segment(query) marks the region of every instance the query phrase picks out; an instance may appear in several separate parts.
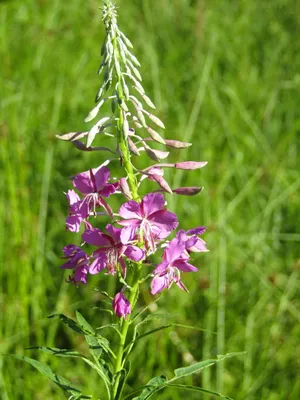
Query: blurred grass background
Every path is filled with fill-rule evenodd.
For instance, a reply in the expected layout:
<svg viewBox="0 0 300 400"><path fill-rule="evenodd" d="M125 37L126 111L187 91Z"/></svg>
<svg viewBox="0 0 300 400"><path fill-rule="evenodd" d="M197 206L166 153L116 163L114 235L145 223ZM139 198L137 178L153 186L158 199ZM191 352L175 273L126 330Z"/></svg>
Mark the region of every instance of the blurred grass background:
<svg viewBox="0 0 300 400"><path fill-rule="evenodd" d="M169 374L177 366L232 351L247 351L244 356L229 360L193 379L194 383L229 395L235 399L299 400L300 396L299 363L300 346L299 249L300 234L295 228L299 221L299 141L300 119L299 102L300 76L300 4L291 0L276 0L259 2L202 0L119 0L121 28L135 44L134 50L142 65L144 84L167 128L165 137L191 141L195 144L184 152L172 152L171 160L208 160L208 166L199 172L169 174L168 179L174 187L184 184L205 186L205 190L195 198L168 198L170 208L177 211L184 229L200 224L209 226L206 238L210 252L198 258L199 273L184 277L191 294L182 293L174 286L159 302L160 310L176 314L175 320L208 329L205 334L181 329L160 333L138 344L133 362L131 385L136 388L156 374ZM104 34L98 0L63 2L56 0L0 1L0 152L1 156L0 197L0 352L24 354L25 347L43 344L80 349L84 346L81 339L45 317L55 311L73 315L75 309L81 309L95 326L102 324L104 316L90 306L99 305L99 296L91 290L92 285L107 288L107 278L95 279L90 286L77 289L66 284L59 266L62 246L75 239L63 230L67 207L63 191L70 187L68 177L104 160L104 155L81 154L71 145L57 141L55 134L84 129L83 119L92 107L94 96L100 82L95 72L99 64L99 50ZM0 398L4 400L62 399L65 395L30 367L8 358L0 358ZM102 398L102 387L97 377L80 363L31 353L71 380ZM167 391L156 397L162 399L200 399L199 395ZM152 302L145 286L143 302Z"/></svg>

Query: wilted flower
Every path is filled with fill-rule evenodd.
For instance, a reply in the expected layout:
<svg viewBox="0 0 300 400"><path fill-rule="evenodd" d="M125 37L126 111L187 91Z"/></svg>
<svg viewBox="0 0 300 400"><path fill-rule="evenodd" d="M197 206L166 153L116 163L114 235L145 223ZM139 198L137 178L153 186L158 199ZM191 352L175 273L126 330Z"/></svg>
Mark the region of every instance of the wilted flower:
<svg viewBox="0 0 300 400"><path fill-rule="evenodd" d="M118 293L117 293L114 298L112 303L113 309L116 315L121 318L122 316L125 320L128 314L131 314L131 307L130 303L123 293L122 291Z"/></svg>
<svg viewBox="0 0 300 400"><path fill-rule="evenodd" d="M123 258L124 256L131 260L136 262L141 260L145 255L144 251L138 247L131 244L122 244L120 238L122 229L113 227L112 225L108 224L105 228L109 234L106 234L96 228L88 229L82 235L83 240L89 244L99 247L96 251L92 252L95 259L88 269L91 274L96 274L106 268L108 268L109 273L114 274L116 271L118 264L120 263L124 277L126 274L126 264Z"/></svg>
<svg viewBox="0 0 300 400"><path fill-rule="evenodd" d="M74 245L70 244L63 248L64 256L63 258L70 259L59 268L68 269L74 269L74 275L69 277L69 282L74 282L74 284L78 284L80 282L86 284L87 280L87 275L89 268L89 258L87 254L80 248Z"/></svg>
<svg viewBox="0 0 300 400"><path fill-rule="evenodd" d="M150 193L144 197L140 203L132 200L122 205L119 211L119 215L125 219L117 221L120 225L124 226L121 233L121 243L127 243L135 238L139 228L139 235L144 240L146 248L154 252L156 247L155 244L155 240L166 238L178 225L177 216L164 208L165 202L163 195L159 193Z"/></svg>
<svg viewBox="0 0 300 400"><path fill-rule="evenodd" d="M151 284L151 293L154 294L161 292L165 288L170 288L174 281L182 290L188 291L187 290L184 285L181 281L180 276L180 271L187 272L196 272L197 268L187 262L190 257L186 251L186 245L184 241L181 241L177 238L172 239L164 251L163 262L158 265L154 271L155 276L154 277Z"/></svg>

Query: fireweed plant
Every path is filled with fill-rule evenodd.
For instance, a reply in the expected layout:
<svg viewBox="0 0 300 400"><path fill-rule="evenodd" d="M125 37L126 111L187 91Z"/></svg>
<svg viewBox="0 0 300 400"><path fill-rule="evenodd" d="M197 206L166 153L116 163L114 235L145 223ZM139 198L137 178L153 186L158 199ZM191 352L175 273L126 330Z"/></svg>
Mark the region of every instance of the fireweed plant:
<svg viewBox="0 0 300 400"><path fill-rule="evenodd" d="M117 22L117 8L111 1L105 0L102 10L106 34L101 50L102 61L98 73L104 77L95 99L96 105L84 120L88 123L100 115L103 103L111 103L111 114L99 118L92 128L84 132L72 132L57 137L70 142L82 151L104 151L112 155L100 165L78 174L73 178L73 189L69 189L66 194L69 205L65 228L75 234L81 234L81 247L69 243L63 249L65 262L60 267L70 271L68 282L75 285L87 284L90 275L111 274L118 280L119 291L111 295L104 292L111 304L109 312L113 315L113 323L102 328L110 328L117 338L114 349L108 339L100 334L102 327L93 329L78 311L75 320L61 314L53 314L70 328L85 337L92 359L73 351L46 347L37 347L42 351L62 357L79 357L98 373L106 388L106 395L101 393L100 398L112 400L127 399L146 400L162 389L171 388L201 392L220 397L230 398L196 386L178 384L177 380L197 372L234 354L229 354L213 359L199 362L187 367L176 369L171 380L164 376L154 377L145 385L128 393L122 398L123 389L130 369L130 355L137 341L143 337L174 325L164 325L143 333L139 333L139 327L153 319L150 314L144 318L147 308L137 311L140 284L147 285L153 297L175 285L187 293L183 279L184 273L197 272L197 268L192 264L191 254L207 251L206 244L202 237L206 227L197 226L185 231L179 228L179 222L175 213L168 210L163 193L191 196L196 195L201 191L201 187L187 187L171 188L164 177L164 169L171 168L189 171L204 167L206 162L184 161L173 164L162 162L170 153L150 147L154 141L169 148L182 149L189 147L190 143L164 139L155 129L165 129L163 122L149 110L156 108L145 92L139 70L140 64L132 52L132 43L119 29ZM70 399L90 399L92 395L85 395L69 381L53 372L50 368L31 358L15 356L28 362L67 392ZM116 150L92 145L94 140L107 135L114 138ZM140 170L133 165L132 158L144 155L156 163ZM142 195L139 184L146 179L156 182L158 189L154 192ZM120 162L124 173L117 179L112 179L109 168L111 162ZM111 197L120 195L124 202L118 210L113 210L109 203ZM160 256L160 262L153 266L151 261L154 255ZM101 229L95 226L103 224L104 217L111 222Z"/></svg>

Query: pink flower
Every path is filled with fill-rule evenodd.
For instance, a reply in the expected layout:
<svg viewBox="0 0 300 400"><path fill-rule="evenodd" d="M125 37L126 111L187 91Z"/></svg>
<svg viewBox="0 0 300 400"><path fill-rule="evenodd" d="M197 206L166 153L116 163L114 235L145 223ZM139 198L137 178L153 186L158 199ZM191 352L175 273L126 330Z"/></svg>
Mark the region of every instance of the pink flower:
<svg viewBox="0 0 300 400"><path fill-rule="evenodd" d="M105 228L109 234L105 234L98 229L87 229L82 236L83 240L89 244L99 247L96 251L92 252L95 259L88 269L91 274L96 274L108 267L109 273L114 274L119 264L121 265L123 275L126 276L126 264L124 260L124 256L131 260L136 262L141 260L145 255L144 251L138 247L131 244L122 244L120 238L122 229L113 227L112 225L108 224Z"/></svg>
<svg viewBox="0 0 300 400"><path fill-rule="evenodd" d="M197 268L187 262L189 258L186 248L185 242L181 241L177 238L172 239L164 251L163 259L162 263L158 265L154 271L155 276L154 277L151 284L151 294L156 294L160 292L166 288L170 288L174 281L182 290L187 291L184 285L181 281L180 276L180 271L187 272L196 272Z"/></svg>
<svg viewBox="0 0 300 400"><path fill-rule="evenodd" d="M74 275L69 277L69 282L73 282L75 285L81 282L86 284L87 280L87 275L89 267L89 258L87 254L80 248L74 245L70 244L70 245L65 246L63 250L64 254L64 258L69 260L59 268L68 269L74 269Z"/></svg>
<svg viewBox="0 0 300 400"><path fill-rule="evenodd" d="M112 303L113 309L116 315L121 318L122 316L125 320L128 314L131 314L131 307L130 303L121 291L121 292L117 293L114 298Z"/></svg>
<svg viewBox="0 0 300 400"><path fill-rule="evenodd" d="M74 190L69 190L67 195L70 205L69 209L70 215L67 219L67 229L73 232L79 232L81 222L86 222L86 218L89 216L91 211L96 215L96 207L102 206L109 215L113 215L111 208L103 198L107 198L116 191L119 185L118 182L112 183L107 183L110 177L110 172L108 168L104 166L84 172L75 176L73 183L74 187L80 191L84 196L82 201Z"/></svg>
<svg viewBox="0 0 300 400"><path fill-rule="evenodd" d="M163 195L159 193L150 193L144 197L140 203L132 200L122 205L119 211L119 215L124 219L116 222L124 227L121 233L121 243L127 243L135 238L138 230L140 235L145 242L145 246L153 252L155 251L155 240L165 239L178 225L177 216L164 208L165 202Z"/></svg>
<svg viewBox="0 0 300 400"><path fill-rule="evenodd" d="M200 226L200 227L195 228L185 231L181 230L177 233L176 237L181 241L185 243L186 250L189 252L205 252L209 251L206 247L206 242L202 239L198 237L198 236L203 234L206 230L206 227L204 227Z"/></svg>

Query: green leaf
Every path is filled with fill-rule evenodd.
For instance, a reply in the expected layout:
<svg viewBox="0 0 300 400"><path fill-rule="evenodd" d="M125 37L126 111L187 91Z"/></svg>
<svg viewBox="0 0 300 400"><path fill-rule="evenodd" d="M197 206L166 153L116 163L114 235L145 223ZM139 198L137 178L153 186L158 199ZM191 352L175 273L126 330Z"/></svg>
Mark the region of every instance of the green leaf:
<svg viewBox="0 0 300 400"><path fill-rule="evenodd" d="M49 318L53 318L57 317L58 318L67 326L74 331L80 334L85 335L86 335L87 332L84 331L77 322L66 316L62 314L53 314L47 317Z"/></svg>
<svg viewBox="0 0 300 400"><path fill-rule="evenodd" d="M173 388L187 390L197 392L199 392L223 398L228 400L232 400L233 399L228 396L226 396L219 393L202 388L194 386L189 385L173 384L168 384L168 383L163 386L166 388Z"/></svg>
<svg viewBox="0 0 300 400"><path fill-rule="evenodd" d="M161 376L155 377L150 380L143 388L138 389L138 390L142 390L143 389L142 393L137 397L136 397L132 400L146 400L150 398L158 388L162 389L167 382L167 380L166 376L162 375Z"/></svg>
<svg viewBox="0 0 300 400"><path fill-rule="evenodd" d="M125 368L124 368L116 375L120 375L119 379L119 383L117 392L114 400L120 400L126 381L127 377L130 373L131 365L129 361L126 364ZM115 379L117 379L117 376L115 376Z"/></svg>
<svg viewBox="0 0 300 400"><path fill-rule="evenodd" d="M79 311L76 311L76 317L78 324L79 322L80 327L82 327L85 331L90 333L94 335L95 333L94 329L92 327L86 320Z"/></svg>
<svg viewBox="0 0 300 400"><path fill-rule="evenodd" d="M30 350L36 349L45 353L61 357L73 357L86 358L85 356L76 351L73 351L66 349L55 348L42 346L34 346L27 349Z"/></svg>
<svg viewBox="0 0 300 400"><path fill-rule="evenodd" d="M51 368L43 364L38 361L25 356L9 355L12 357L19 360L24 361L30 364L40 372L40 373L48 378L62 389L66 391L74 397L74 399L91 399L93 396L88 396L82 395L81 390L76 387L69 381L61 376L54 373Z"/></svg>
<svg viewBox="0 0 300 400"><path fill-rule="evenodd" d="M93 336L88 336L88 335L85 337L87 342L89 346L89 351L92 356L98 361L101 356L103 351L101 346L99 344L97 339Z"/></svg>
<svg viewBox="0 0 300 400"><path fill-rule="evenodd" d="M194 374L200 372L200 371L225 359L230 358L237 355L244 354L244 352L238 352L236 353L229 353L225 355L221 355L217 356L217 359L211 359L199 362L198 362L187 367L179 368L174 371L175 375L175 377L169 381L171 382L180 378Z"/></svg>

